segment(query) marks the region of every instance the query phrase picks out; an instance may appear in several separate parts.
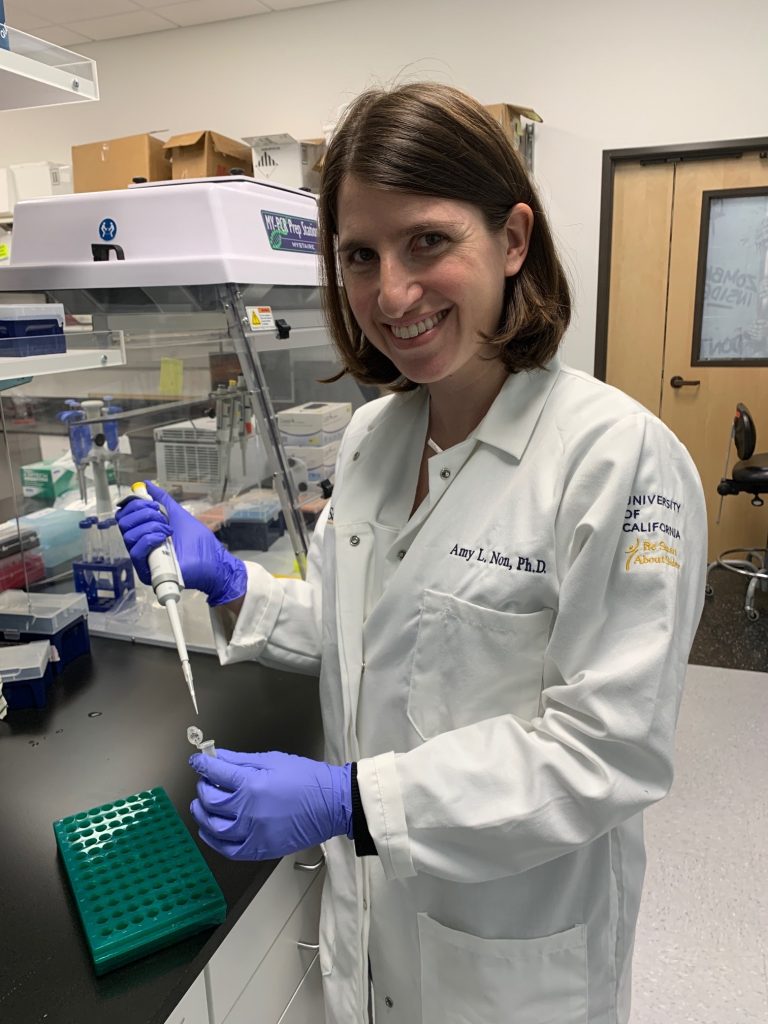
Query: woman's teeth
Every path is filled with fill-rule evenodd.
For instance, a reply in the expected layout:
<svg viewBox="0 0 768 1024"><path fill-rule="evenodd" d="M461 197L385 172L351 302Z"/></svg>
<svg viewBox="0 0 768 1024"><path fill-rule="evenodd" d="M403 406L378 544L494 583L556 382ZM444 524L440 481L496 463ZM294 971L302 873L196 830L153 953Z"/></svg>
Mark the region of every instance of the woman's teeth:
<svg viewBox="0 0 768 1024"><path fill-rule="evenodd" d="M439 312L432 317L428 317L418 322L405 327L398 327L390 325L393 334L400 339L406 339L413 338L435 327L447 314L448 310L444 310Z"/></svg>

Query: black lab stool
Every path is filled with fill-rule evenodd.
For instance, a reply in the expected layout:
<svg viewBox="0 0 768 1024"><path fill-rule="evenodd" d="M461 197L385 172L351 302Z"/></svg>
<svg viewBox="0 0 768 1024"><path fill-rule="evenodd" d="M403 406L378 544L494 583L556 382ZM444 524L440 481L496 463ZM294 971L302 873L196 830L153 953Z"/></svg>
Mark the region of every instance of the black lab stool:
<svg viewBox="0 0 768 1024"><path fill-rule="evenodd" d="M718 485L718 493L723 497L746 492L752 495L751 505L764 506L763 495L768 494L768 452L754 454L756 443L756 431L753 419L745 405L738 403L731 433L739 460L733 467L730 478L724 477ZM745 613L750 621L756 621L760 616L753 603L758 585L763 590L768 590L768 547L762 548L732 549L722 552L718 558L707 566L707 582L705 593L710 597L714 592L709 580L709 575L712 570L719 567L742 575L749 579L744 606Z"/></svg>

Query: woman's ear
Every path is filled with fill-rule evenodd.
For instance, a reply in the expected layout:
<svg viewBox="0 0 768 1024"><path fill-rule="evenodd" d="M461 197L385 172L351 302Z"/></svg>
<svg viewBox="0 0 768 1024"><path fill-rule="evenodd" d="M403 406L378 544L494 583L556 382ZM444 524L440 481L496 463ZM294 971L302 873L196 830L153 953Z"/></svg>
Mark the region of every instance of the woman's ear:
<svg viewBox="0 0 768 1024"><path fill-rule="evenodd" d="M517 274L520 270L527 255L533 224L534 213L527 204L518 203L511 210L505 226L507 248L506 251L505 276L509 277Z"/></svg>

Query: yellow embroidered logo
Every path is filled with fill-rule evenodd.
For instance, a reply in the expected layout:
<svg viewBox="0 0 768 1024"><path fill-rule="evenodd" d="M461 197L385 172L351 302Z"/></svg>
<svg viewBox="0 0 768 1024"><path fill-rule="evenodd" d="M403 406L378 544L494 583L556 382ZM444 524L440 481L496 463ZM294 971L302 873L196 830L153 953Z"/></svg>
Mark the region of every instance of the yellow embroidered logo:
<svg viewBox="0 0 768 1024"><path fill-rule="evenodd" d="M665 565L677 570L681 569L681 564L678 560L678 550L666 544L662 541L656 542L644 541L638 540L625 551L627 557L625 567L627 572L638 566L656 564Z"/></svg>

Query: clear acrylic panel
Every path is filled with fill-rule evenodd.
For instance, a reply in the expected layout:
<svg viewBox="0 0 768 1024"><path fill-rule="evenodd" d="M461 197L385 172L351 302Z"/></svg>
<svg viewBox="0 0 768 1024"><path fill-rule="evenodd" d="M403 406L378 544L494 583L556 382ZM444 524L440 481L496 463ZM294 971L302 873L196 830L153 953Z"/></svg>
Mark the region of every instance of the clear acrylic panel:
<svg viewBox="0 0 768 1024"><path fill-rule="evenodd" d="M4 450L0 462L0 586L71 591L79 584L73 563L126 559L119 531L80 525L90 517L107 521L134 481L154 479L241 557L259 562L276 575L295 575L301 571L301 556L332 484L337 443L314 444L297 455L264 425L278 422L282 411L309 403L341 403L353 410L367 398L348 376L328 385L318 382L338 372L338 362L322 327L316 288L271 289L267 296L276 316L298 326L283 349L258 351L259 337L235 329L225 289L206 287L55 292L20 295L0 292L0 319L7 304L59 303L65 310L66 361L89 338L115 335L123 341L124 362L41 374L0 393ZM104 565L101 575L91 573L84 585L97 582L103 605L90 613L90 630L169 644L171 637L164 612L141 582L123 592ZM208 610L202 595L186 592L181 603L182 620L192 648L211 649ZM264 302L243 288L237 301ZM282 466L291 475L288 487L276 480ZM19 359L20 376L29 369L30 359ZM324 342L304 345L302 338ZM107 607L111 589L116 600Z"/></svg>

